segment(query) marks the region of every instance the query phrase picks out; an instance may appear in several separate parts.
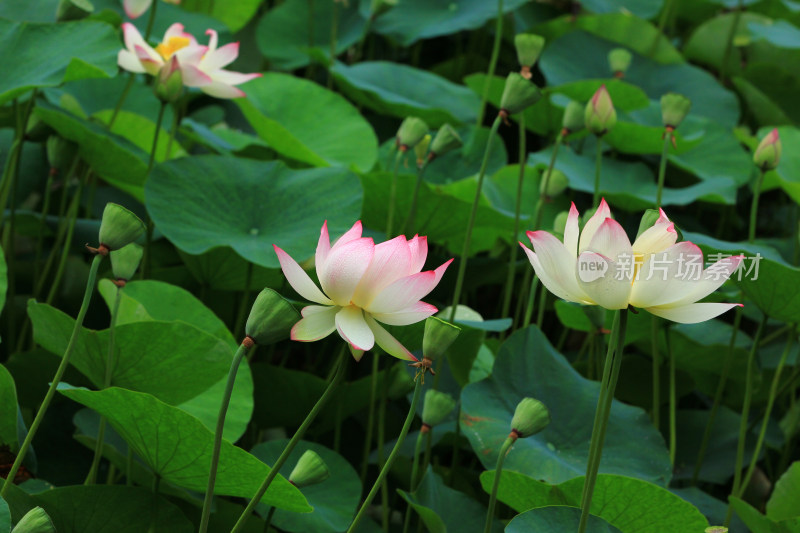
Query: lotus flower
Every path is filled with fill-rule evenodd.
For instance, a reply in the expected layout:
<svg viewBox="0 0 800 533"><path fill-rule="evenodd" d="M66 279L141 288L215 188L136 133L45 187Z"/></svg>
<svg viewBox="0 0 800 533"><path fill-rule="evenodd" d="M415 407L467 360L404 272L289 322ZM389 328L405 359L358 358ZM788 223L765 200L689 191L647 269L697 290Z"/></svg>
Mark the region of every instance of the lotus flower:
<svg viewBox="0 0 800 533"><path fill-rule="evenodd" d="M140 16L149 9L152 3L152 0L124 0L123 5L125 12L129 18L134 19ZM173 4L179 4L181 0L164 0L165 2Z"/></svg>
<svg viewBox="0 0 800 533"><path fill-rule="evenodd" d="M403 236L375 245L372 238L362 238L362 226L360 220L331 246L326 221L323 225L315 255L316 271L322 288L322 292L300 266L282 249L274 245L282 269L288 281L301 297L321 305L311 305L301 309L302 319L291 329L291 339L299 341L315 341L326 337L335 330L350 346L356 361L376 343L389 354L402 359L416 361L416 357L378 323L401 326L419 322L437 312L437 308L420 300L436 287L452 259L433 270L421 271L427 255L427 238L418 236L408 240Z"/></svg>
<svg viewBox="0 0 800 533"><path fill-rule="evenodd" d="M209 44L205 53L196 66L196 78L192 77L192 83L186 83L186 85L200 88L205 93L218 98L232 98L245 97L245 92L235 86L262 76L259 72L247 74L222 69L238 58L239 48L239 42L230 43L218 48L218 36L216 31L210 29L205 32L209 37Z"/></svg>
<svg viewBox="0 0 800 533"><path fill-rule="evenodd" d="M588 305L599 305L608 309L642 308L657 316L679 323L696 323L711 319L740 304L718 303L695 303L720 287L738 267L744 256L726 257L703 270L703 252L693 243L686 241L678 243L674 225L662 210L656 223L644 232L631 244L623 228L612 218L608 204L603 199L595 214L587 221L582 231L579 230L579 214L573 202L570 210L564 234L564 242L544 231L528 232L534 251L521 244L537 275L547 289L561 299Z"/></svg>

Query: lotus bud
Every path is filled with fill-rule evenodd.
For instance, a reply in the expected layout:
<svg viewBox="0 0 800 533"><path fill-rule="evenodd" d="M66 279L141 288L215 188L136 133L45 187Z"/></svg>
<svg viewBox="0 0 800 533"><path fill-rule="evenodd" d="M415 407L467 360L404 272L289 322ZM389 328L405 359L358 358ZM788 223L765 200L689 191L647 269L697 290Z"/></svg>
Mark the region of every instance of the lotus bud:
<svg viewBox="0 0 800 533"><path fill-rule="evenodd" d="M540 186L540 195L547 199L555 197L561 194L568 187L568 179L564 173L556 169L552 169L552 172L545 171L542 175Z"/></svg>
<svg viewBox="0 0 800 533"><path fill-rule="evenodd" d="M627 49L621 48L615 48L609 52L608 57L609 66L615 77L622 78L627 71L631 63L632 55Z"/></svg>
<svg viewBox="0 0 800 533"><path fill-rule="evenodd" d="M524 398L517 406L512 420L511 427L512 433L515 433L518 438L525 438L531 436L543 430L550 422L550 415L546 406L538 400L531 398Z"/></svg>
<svg viewBox="0 0 800 533"><path fill-rule="evenodd" d="M586 128L596 135L602 136L616 124L616 112L614 108L613 103L605 85L601 85L587 104L585 110L584 120Z"/></svg>
<svg viewBox="0 0 800 533"><path fill-rule="evenodd" d="M87 0L59 0L56 10L56 22L62 22L83 19L93 13L95 7Z"/></svg>
<svg viewBox="0 0 800 533"><path fill-rule="evenodd" d="M127 209L115 203L107 203L104 210L99 231L99 240L100 246L97 250L105 256L109 251L118 250L139 238L145 231L145 226L139 217Z"/></svg>
<svg viewBox="0 0 800 533"><path fill-rule="evenodd" d="M133 277L141 261L143 254L143 248L139 245L135 243L131 243L118 250L112 251L109 255L113 274L117 281L116 285L122 286Z"/></svg>
<svg viewBox="0 0 800 533"><path fill-rule="evenodd" d="M563 235L564 234L569 214L567 211L562 211L557 214L554 220L553 224L553 228L554 232L558 233Z"/></svg>
<svg viewBox="0 0 800 533"><path fill-rule="evenodd" d="M56 529L47 513L40 507L34 507L22 517L13 529L11 533L56 533Z"/></svg>
<svg viewBox="0 0 800 533"><path fill-rule="evenodd" d="M407 117L401 124L396 136L396 144L401 151L404 152L411 148L415 147L424 137L429 131L428 125L421 119L416 117Z"/></svg>
<svg viewBox="0 0 800 533"><path fill-rule="evenodd" d="M418 167L422 167L424 164L428 153L428 149L431 143L431 134L426 134L421 141L414 146L414 150Z"/></svg>
<svg viewBox="0 0 800 533"><path fill-rule="evenodd" d="M436 317L429 317L426 319L423 340L423 356L433 361L439 359L456 339L461 332L461 328Z"/></svg>
<svg viewBox="0 0 800 533"><path fill-rule="evenodd" d="M432 389L428 389L425 393L422 416L422 432L426 432L443 422L456 406L456 401L451 395Z"/></svg>
<svg viewBox="0 0 800 533"><path fill-rule="evenodd" d="M287 338L293 325L301 318L292 304L275 291L266 287L259 293L252 307L246 323L245 330L246 336L259 345L268 345Z"/></svg>
<svg viewBox="0 0 800 533"><path fill-rule="evenodd" d="M164 103L173 103L179 99L183 93L183 79L177 55L173 55L170 59L159 71L154 83L154 91L157 98Z"/></svg>
<svg viewBox="0 0 800 533"><path fill-rule="evenodd" d="M449 124L445 123L438 131L432 142L430 147L429 160L443 155L462 146L462 141L460 137L453 127Z"/></svg>
<svg viewBox="0 0 800 533"><path fill-rule="evenodd" d="M512 72L507 77L503 94L501 100L501 116L506 116L520 112L539 101L542 96L540 89L533 83L518 73Z"/></svg>
<svg viewBox="0 0 800 533"><path fill-rule="evenodd" d="M570 101L567 105L565 109L562 121L562 133L565 135L578 131L584 128L584 115L585 113L584 106L574 101Z"/></svg>
<svg viewBox="0 0 800 533"><path fill-rule="evenodd" d="M691 107L691 101L684 96L676 93L666 93L661 98L662 122L665 127L669 129L676 129L681 123L687 115Z"/></svg>
<svg viewBox="0 0 800 533"><path fill-rule="evenodd" d="M52 135L47 139L46 146L46 151L48 162L52 171L56 172L66 170L72 163L77 154L78 146L74 143L56 135Z"/></svg>
<svg viewBox="0 0 800 533"><path fill-rule="evenodd" d="M520 74L527 79L531 79L531 74L530 70L534 65L538 59L544 47L545 39L539 35L529 34L517 34L514 39L519 64L522 68Z"/></svg>
<svg viewBox="0 0 800 533"><path fill-rule="evenodd" d="M320 456L315 452L311 450L306 450L300 458L288 478L290 483L300 488L321 483L330 477L330 472L326 464Z"/></svg>
<svg viewBox="0 0 800 533"><path fill-rule="evenodd" d="M753 160L757 167L765 171L775 169L779 163L782 151L782 143L781 143L778 130L775 128L766 135L761 141L754 153Z"/></svg>

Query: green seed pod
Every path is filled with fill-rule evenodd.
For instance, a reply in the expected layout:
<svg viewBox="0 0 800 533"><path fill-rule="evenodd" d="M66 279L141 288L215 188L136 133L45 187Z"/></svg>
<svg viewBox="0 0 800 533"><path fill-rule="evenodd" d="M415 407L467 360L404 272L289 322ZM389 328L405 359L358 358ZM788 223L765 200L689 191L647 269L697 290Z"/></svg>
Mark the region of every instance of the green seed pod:
<svg viewBox="0 0 800 533"><path fill-rule="evenodd" d="M174 54L170 59L160 70L156 78L153 86L156 97L163 103L173 103L179 99L183 93L183 86L182 72L179 66L178 57Z"/></svg>
<svg viewBox="0 0 800 533"><path fill-rule="evenodd" d="M569 214L567 211L562 211L557 214L554 220L553 225L553 231L562 235L564 234Z"/></svg>
<svg viewBox="0 0 800 533"><path fill-rule="evenodd" d="M781 143L778 130L775 128L763 138L754 153L753 160L756 165L763 170L771 170L776 168L779 163L782 151L782 143Z"/></svg>
<svg viewBox="0 0 800 533"><path fill-rule="evenodd" d="M99 241L101 248L105 248L109 251L117 250L138 239L146 230L144 223L137 216L127 209L115 203L107 203L104 210L99 231Z"/></svg>
<svg viewBox="0 0 800 533"><path fill-rule="evenodd" d="M60 171L66 171L73 161L77 154L78 146L74 143L56 135L51 135L46 142L46 151L48 162L51 168Z"/></svg>
<svg viewBox="0 0 800 533"><path fill-rule="evenodd" d="M550 422L550 415L546 406L538 400L531 398L524 398L517 406L511 424L511 429L521 438L525 438L533 435L543 430Z"/></svg>
<svg viewBox="0 0 800 533"><path fill-rule="evenodd" d="M533 83L518 73L512 72L507 77L500 105L501 113L514 114L522 111L539 101L542 96L540 89Z"/></svg>
<svg viewBox="0 0 800 533"><path fill-rule="evenodd" d="M421 141L417 143L414 147L415 154L418 165L423 164L425 160L428 153L428 149L431 143L431 134L426 134Z"/></svg>
<svg viewBox="0 0 800 533"><path fill-rule="evenodd" d="M320 456L315 452L311 450L306 450L300 458L288 478L290 482L299 488L320 483L324 481L330 477L330 473L326 464Z"/></svg>
<svg viewBox="0 0 800 533"><path fill-rule="evenodd" d="M632 60L632 54L627 49L621 48L615 48L608 53L608 60L611 71L618 77L622 77L629 67Z"/></svg>
<svg viewBox="0 0 800 533"><path fill-rule="evenodd" d="M56 533L56 529L50 518L44 510L40 507L34 507L22 517L13 529L11 533Z"/></svg>
<svg viewBox="0 0 800 533"><path fill-rule="evenodd" d="M120 281L127 281L132 279L141 261L143 254L143 248L139 245L135 243L131 243L118 250L112 251L109 255L113 274L116 279Z"/></svg>
<svg viewBox="0 0 800 533"><path fill-rule="evenodd" d="M584 106L574 101L570 101L567 105L565 109L562 121L562 128L568 133L572 133L580 130L584 128L584 115L585 113Z"/></svg>
<svg viewBox="0 0 800 533"><path fill-rule="evenodd" d="M519 64L523 67L532 67L538 59L544 47L545 39L539 35L529 34L516 34L514 41Z"/></svg>
<svg viewBox="0 0 800 533"><path fill-rule="evenodd" d="M413 148L422 140L429 130L428 126L422 119L415 117L408 117L401 123L396 136L396 145L403 151Z"/></svg>
<svg viewBox="0 0 800 533"><path fill-rule="evenodd" d="M423 340L423 357L435 361L443 355L459 335L461 328L458 327L437 317L429 317L426 319Z"/></svg>
<svg viewBox="0 0 800 533"><path fill-rule="evenodd" d="M614 108L613 103L605 85L601 85L586 106L584 120L586 128L596 135L601 136L613 127L616 123L616 112Z"/></svg>
<svg viewBox="0 0 800 533"><path fill-rule="evenodd" d="M553 169L549 174L547 169L544 171L540 182L540 195L547 198L555 197L561 194L567 187L569 183L568 179L564 173L557 169Z"/></svg>
<svg viewBox="0 0 800 533"><path fill-rule="evenodd" d="M453 127L446 122L438 131L431 144L430 149L430 153L436 157L441 156L451 151L461 147L463 143L460 137Z"/></svg>
<svg viewBox="0 0 800 533"><path fill-rule="evenodd" d="M661 98L662 121L664 126L673 129L677 128L688 114L691 107L691 101L684 96L676 93L666 93Z"/></svg>
<svg viewBox="0 0 800 533"><path fill-rule="evenodd" d="M287 338L292 327L301 318L292 304L275 291L266 287L259 293L252 307L246 323L245 330L246 335L251 338L259 345L268 345Z"/></svg>
<svg viewBox="0 0 800 533"><path fill-rule="evenodd" d="M436 426L446 419L448 415L452 412L456 405L456 401L451 395L432 389L428 389L425 393L422 416L422 421L424 425L431 427Z"/></svg>

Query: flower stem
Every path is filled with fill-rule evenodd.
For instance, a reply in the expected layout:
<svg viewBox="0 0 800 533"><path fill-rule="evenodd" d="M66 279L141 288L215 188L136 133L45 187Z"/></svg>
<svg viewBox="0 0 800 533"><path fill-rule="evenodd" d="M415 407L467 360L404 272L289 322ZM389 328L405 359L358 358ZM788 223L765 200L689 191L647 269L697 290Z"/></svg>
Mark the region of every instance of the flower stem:
<svg viewBox="0 0 800 533"><path fill-rule="evenodd" d="M154 24L156 18L156 14L158 2L153 2L151 6L149 17L144 38L145 42L149 38L152 32Z"/></svg>
<svg viewBox="0 0 800 533"><path fill-rule="evenodd" d="M486 147L480 169L476 191L472 206L464 239L456 282L453 300L448 321L453 322L459 301L464 279L472 234L482 190L482 186L487 168L490 154L492 141L498 129L501 122L501 118L498 114L493 123L487 141Z"/></svg>
<svg viewBox="0 0 800 533"><path fill-rule="evenodd" d="M731 493L732 496L739 497L743 489L741 483L743 462L748 425L748 418L750 406L752 400L753 386L753 381L752 376L756 352L768 318L766 314L763 314L754 338L751 349L748 355L747 363L745 389L740 422L739 435L735 465L733 486ZM727 527L731 518L733 509L729 504L727 514L723 525Z"/></svg>
<svg viewBox="0 0 800 533"><path fill-rule="evenodd" d="M511 238L511 247L503 301L502 304L501 317L507 317L510 310L511 299L513 292L517 256L519 248L516 243L518 237L525 169L526 157L526 132L524 114L520 113L518 118L519 130L519 170L516 194L515 213L513 232Z"/></svg>
<svg viewBox="0 0 800 533"><path fill-rule="evenodd" d="M378 406L378 414L377 441L376 445L377 451L377 464L379 469L382 470L386 464L384 453L385 437L387 397L387 387L383 386L380 391L380 400ZM380 484L381 498L381 523L383 531L389 532L389 526L390 514L389 504L388 483L384 477Z"/></svg>
<svg viewBox="0 0 800 533"><path fill-rule="evenodd" d="M661 363L658 344L659 326L658 319L654 314L651 318L651 339L652 365L652 421L656 429L660 428L660 405L661 401L660 384L660 367Z"/></svg>
<svg viewBox="0 0 800 533"><path fill-rule="evenodd" d="M484 528L484 533L491 533L492 521L494 514L496 504L497 496L504 460L510 448L516 440L516 433L512 433L503 444L500 450L496 464L494 479L488 507L486 520Z"/></svg>
<svg viewBox="0 0 800 533"><path fill-rule="evenodd" d="M243 334L248 311L252 306L250 301L251 297L251 288L254 266L252 262L248 261L247 263L245 279L245 285L240 302L234 329L234 334L240 336Z"/></svg>
<svg viewBox="0 0 800 533"><path fill-rule="evenodd" d="M422 388L422 376L418 376L415 382L415 388L413 398L405 421L398 438L388 458L366 498L348 529L346 533L351 533L355 530L365 514L367 509L375 497L380 487L392 466L409 431L412 422L415 416L417 406Z"/></svg>
<svg viewBox="0 0 800 533"><path fill-rule="evenodd" d="M602 164L602 136L597 135L596 139L597 143L596 150L595 178L594 183L593 206L598 206L600 197L600 183Z"/></svg>
<svg viewBox="0 0 800 533"><path fill-rule="evenodd" d="M669 451L670 463L674 469L677 444L677 425L676 421L677 407L676 382L676 372L674 355L671 350L669 325L666 326L665 333L665 338L667 353L667 357L669 361Z"/></svg>
<svg viewBox="0 0 800 533"><path fill-rule="evenodd" d="M243 358L254 344L251 339L246 338L239 346L234 354L228 375L225 389L219 411L215 432L213 449L209 475L202 511L199 529L199 533L205 533L208 529L217 471L223 435L225 420L236 378L238 368Z"/></svg>
<svg viewBox="0 0 800 533"><path fill-rule="evenodd" d="M419 193L423 179L424 173L427 167L427 163L423 163L421 167L418 167L417 178L408 215L404 227L404 233L407 234L412 230L415 224L415 217Z"/></svg>
<svg viewBox="0 0 800 533"><path fill-rule="evenodd" d="M379 361L379 357L378 353L373 351L373 357L370 384L370 391L368 413L367 424L365 433L364 446L360 476L361 484L363 486L365 482L369 463L369 457L370 453L375 420L375 402L376 402Z"/></svg>
<svg viewBox="0 0 800 533"><path fill-rule="evenodd" d="M428 431L420 431L416 440L409 486L409 493L413 493L416 489L420 462L419 457L422 447L423 437L430 432L430 428ZM404 518L403 533L408 533L411 519L412 505L408 504Z"/></svg>
<svg viewBox="0 0 800 533"><path fill-rule="evenodd" d="M104 256L99 254L94 256L91 266L81 306L70 338L60 364L27 434L20 448L13 464L0 491L0 498L5 496L17 473L26 455L36 433L56 392L59 383L69 364L70 357L75 348L77 341L93 292L100 263Z"/></svg>
<svg viewBox="0 0 800 533"><path fill-rule="evenodd" d="M143 181L146 182L151 172L155 162L155 156L158 144L159 135L167 104L165 102L161 102L156 123L155 131L149 157L147 169ZM152 240L154 227L152 219L148 216L146 234L146 244L144 248L141 273L143 279L147 279L150 273L152 245Z"/></svg>
<svg viewBox="0 0 800 533"><path fill-rule="evenodd" d="M103 387L105 389L111 386L114 364L115 331L118 313L121 300L122 290L118 285L115 292L115 297L112 309L109 330L109 340L108 349ZM92 463L84 485L91 485L95 483L104 444L104 437L107 421L105 417L101 416Z"/></svg>
<svg viewBox="0 0 800 533"><path fill-rule="evenodd" d="M753 242L755 238L757 217L759 199L765 173L765 169L760 169L757 180L754 187L750 214L750 218L748 236L748 242Z"/></svg>
<svg viewBox="0 0 800 533"><path fill-rule="evenodd" d="M108 123L107 128L111 130L126 99L131 89L135 82L136 77L135 73L131 72L128 77L128 81L122 91Z"/></svg>
<svg viewBox="0 0 800 533"><path fill-rule="evenodd" d="M399 167L404 152L398 149L395 159L390 187L390 192L386 226L386 233L387 239L391 238L393 234L393 229L396 195Z"/></svg>
<svg viewBox="0 0 800 533"><path fill-rule="evenodd" d="M741 14L743 10L743 0L739 0L736 10L734 14L730 30L727 38L722 60L720 67L720 80L725 84L728 72L728 64L733 47L733 43L740 20Z"/></svg>
<svg viewBox="0 0 800 533"><path fill-rule="evenodd" d="M494 75L499 56L500 49L502 41L503 25L503 0L498 0L497 4L498 12L496 20L495 35L487 73L484 83L476 125L478 128L482 125L484 117L486 104L488 99L489 91L492 79Z"/></svg>
<svg viewBox="0 0 800 533"><path fill-rule="evenodd" d="M271 484L295 447L302 438L308 428L336 390L343 377L346 364L346 344L340 351L337 362L338 368L328 386L286 446L255 494L251 499L232 529L230 533L237 533L241 531L251 513Z"/></svg>
<svg viewBox="0 0 800 533"><path fill-rule="evenodd" d="M662 203L662 196L665 179L666 170L669 146L672 139L672 133L669 131L665 131L664 138L664 142L660 161L656 197L656 209L660 208Z"/></svg>
<svg viewBox="0 0 800 533"><path fill-rule="evenodd" d="M79 181L77 189L69 207L66 230L64 234L64 241L56 271L51 282L51 286L45 301L47 304L51 304L57 294L62 278L71 247L72 241L80 207L80 200L85 179ZM87 171L87 177L90 172L91 171Z"/></svg>
<svg viewBox="0 0 800 533"><path fill-rule="evenodd" d="M622 309L615 315L605 361L597 408L594 421L586 476L583 489L581 508L581 515L578 533L585 533L588 521L591 504L602 455L602 450L606 431L622 361L627 321L627 309Z"/></svg>

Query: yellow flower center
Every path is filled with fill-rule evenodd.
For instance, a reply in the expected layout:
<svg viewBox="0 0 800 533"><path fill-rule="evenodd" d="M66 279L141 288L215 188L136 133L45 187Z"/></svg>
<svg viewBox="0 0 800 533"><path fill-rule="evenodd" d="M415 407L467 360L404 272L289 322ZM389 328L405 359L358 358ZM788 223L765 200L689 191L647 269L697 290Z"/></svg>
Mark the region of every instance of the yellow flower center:
<svg viewBox="0 0 800 533"><path fill-rule="evenodd" d="M641 253L633 253L633 261L634 265L633 276L631 279L631 285L635 281L638 275L639 271L645 260L645 254Z"/></svg>
<svg viewBox="0 0 800 533"><path fill-rule="evenodd" d="M155 50L166 60L170 59L173 54L183 48L189 46L190 42L189 38L185 37L170 37L166 43L161 43L156 46Z"/></svg>

